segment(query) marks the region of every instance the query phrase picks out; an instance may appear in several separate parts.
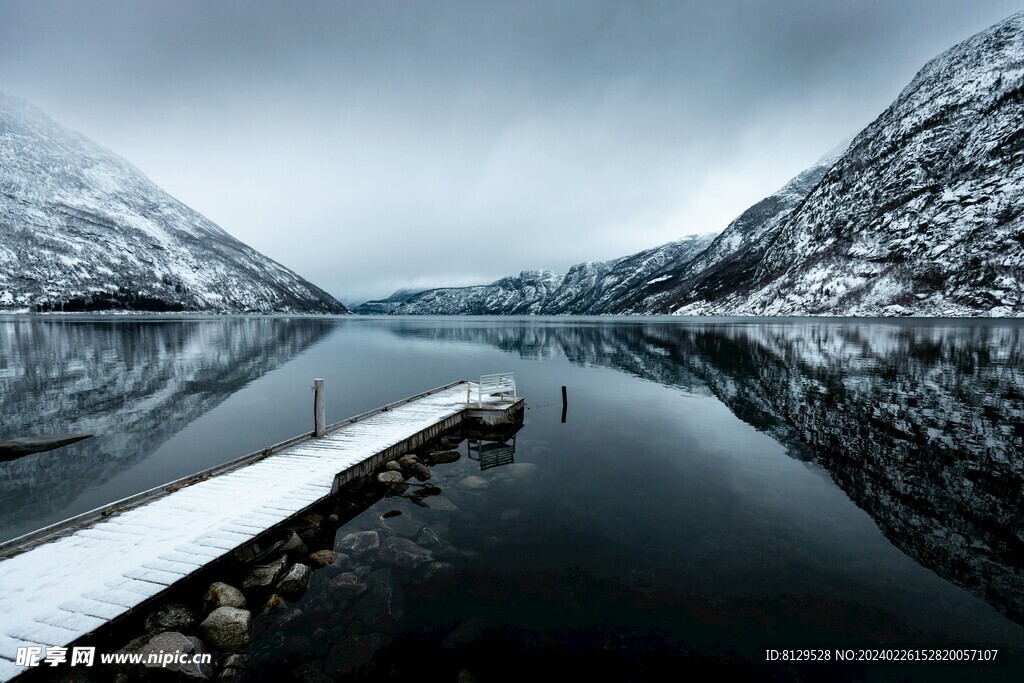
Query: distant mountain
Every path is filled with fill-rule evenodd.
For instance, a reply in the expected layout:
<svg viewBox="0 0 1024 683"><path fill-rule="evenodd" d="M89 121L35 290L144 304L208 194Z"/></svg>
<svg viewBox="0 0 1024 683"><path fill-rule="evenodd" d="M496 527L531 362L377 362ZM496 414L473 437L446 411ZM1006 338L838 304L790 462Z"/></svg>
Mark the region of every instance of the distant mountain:
<svg viewBox="0 0 1024 683"><path fill-rule="evenodd" d="M738 296L756 272L767 248L784 222L814 188L839 157L839 152L824 156L813 166L797 175L776 192L753 205L737 218L700 253L689 259L672 262L649 281L629 292L624 292L615 303L615 313L703 313L705 301L714 301L723 296Z"/></svg>
<svg viewBox="0 0 1024 683"><path fill-rule="evenodd" d="M1021 316L1024 310L1024 13L1018 13L956 46L930 61L884 112L860 134L805 199L765 240L763 257L741 277L694 304L686 298L666 303L676 313L724 313L770 315L898 315Z"/></svg>
<svg viewBox="0 0 1024 683"><path fill-rule="evenodd" d="M352 312L358 314L367 315L374 314L379 315L392 313L400 305L413 296L427 290L419 289L400 289L384 299L367 301L353 308Z"/></svg>
<svg viewBox="0 0 1024 683"><path fill-rule="evenodd" d="M694 235L628 256L603 263L586 263L573 266L564 278L561 286L540 312L547 314L600 314L621 312L624 301L628 301L636 291L662 280L664 271L685 265L703 252L714 240L717 235L713 234Z"/></svg>
<svg viewBox="0 0 1024 683"><path fill-rule="evenodd" d="M515 276L506 277L487 285L451 288L430 289L410 297L393 310L394 315L523 315L539 313L548 299L559 287L563 277L548 270L526 270Z"/></svg>
<svg viewBox="0 0 1024 683"><path fill-rule="evenodd" d="M26 101L0 93L0 310L91 310L118 309L158 311L346 313L347 309L330 295L234 238L200 214L172 198L129 163L77 133L64 129Z"/></svg>

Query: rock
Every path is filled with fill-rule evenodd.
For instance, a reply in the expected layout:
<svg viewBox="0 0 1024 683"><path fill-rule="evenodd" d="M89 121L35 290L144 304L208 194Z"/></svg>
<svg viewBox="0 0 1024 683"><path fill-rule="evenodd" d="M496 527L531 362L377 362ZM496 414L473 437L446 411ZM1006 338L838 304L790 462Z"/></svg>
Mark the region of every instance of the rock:
<svg viewBox="0 0 1024 683"><path fill-rule="evenodd" d="M477 683L477 679L466 669L461 669L458 675L458 683Z"/></svg>
<svg viewBox="0 0 1024 683"><path fill-rule="evenodd" d="M388 470L377 475L377 480L379 483L391 486L405 484L405 476L401 472Z"/></svg>
<svg viewBox="0 0 1024 683"><path fill-rule="evenodd" d="M461 458L461 454L457 451L451 450L446 450L442 451L436 451L430 454L429 458L432 463L437 464L446 464L456 462Z"/></svg>
<svg viewBox="0 0 1024 683"><path fill-rule="evenodd" d="M418 545L409 539L395 536L385 540L380 549L378 556L378 561L407 569L415 569L421 565L431 561L433 557L433 552Z"/></svg>
<svg viewBox="0 0 1024 683"><path fill-rule="evenodd" d="M379 631L391 628L404 614L404 591L391 569L385 568L373 572L366 577L365 582L367 586L367 591L357 598L351 609L352 617L371 628Z"/></svg>
<svg viewBox="0 0 1024 683"><path fill-rule="evenodd" d="M305 543L294 530L286 540L284 546L281 547L280 551L294 558L300 557L304 557L310 553ZM320 530L317 528L317 532Z"/></svg>
<svg viewBox="0 0 1024 683"><path fill-rule="evenodd" d="M454 565L448 562L432 561L422 566L416 576L416 582L421 584L444 578L453 575L456 570Z"/></svg>
<svg viewBox="0 0 1024 683"><path fill-rule="evenodd" d="M335 679L321 670L322 662L308 662L295 669L294 678L298 683L334 683Z"/></svg>
<svg viewBox="0 0 1024 683"><path fill-rule="evenodd" d="M196 616L194 612L183 604L174 603L163 606L155 610L146 617L144 624L145 631L149 634L155 634L165 632L188 632L194 628L196 621Z"/></svg>
<svg viewBox="0 0 1024 683"><path fill-rule="evenodd" d="M484 636L487 624L486 620L478 618L471 618L461 624L446 636L442 643L443 647L450 649L466 646L480 641Z"/></svg>
<svg viewBox="0 0 1024 683"><path fill-rule="evenodd" d="M459 487L463 489L474 491L485 490L489 485L489 481L477 475L471 475L466 477L459 482Z"/></svg>
<svg viewBox="0 0 1024 683"><path fill-rule="evenodd" d="M367 585L360 576L352 572L345 572L331 579L328 584L329 594L341 604L364 593L367 589Z"/></svg>
<svg viewBox="0 0 1024 683"><path fill-rule="evenodd" d="M402 515L395 517L383 518L378 521L380 525L385 532L395 535L407 537L415 536L421 530L423 526L421 522L409 515Z"/></svg>
<svg viewBox="0 0 1024 683"><path fill-rule="evenodd" d="M271 594L265 602L261 611L261 614L265 614L273 612L277 612L286 608L288 603L280 596L276 594Z"/></svg>
<svg viewBox="0 0 1024 683"><path fill-rule="evenodd" d="M332 550L320 550L312 553L308 556L307 560L310 566L314 568L334 567L338 567L342 566L343 561L347 560L347 556Z"/></svg>
<svg viewBox="0 0 1024 683"><path fill-rule="evenodd" d="M299 635L291 635L284 638L284 647L290 656L295 657L300 661L305 661L311 658L315 653L315 645L313 641L309 636Z"/></svg>
<svg viewBox="0 0 1024 683"><path fill-rule="evenodd" d="M511 521L519 519L521 516L521 509L507 509L501 513L500 517L502 521Z"/></svg>
<svg viewBox="0 0 1024 683"><path fill-rule="evenodd" d="M246 656L239 654L232 654L225 658L221 663L221 673L218 680L228 680L240 677L249 669L249 661Z"/></svg>
<svg viewBox="0 0 1024 683"><path fill-rule="evenodd" d="M149 640L138 652L143 655L142 664L145 668L172 672L180 678L199 681L210 680L214 674L213 667L207 663L197 663L192 661L192 657L184 657L182 662L168 660L166 663L159 659L161 654L168 655L178 652L189 655L201 655L207 652L200 640L193 636L187 636L179 632L170 631L158 634ZM151 654L157 657L157 661L151 663L147 660Z"/></svg>
<svg viewBox="0 0 1024 683"><path fill-rule="evenodd" d="M257 590L268 589L275 584L282 576L287 566L287 557L282 555L273 561L268 563L254 566L247 577L243 580L242 589L247 590Z"/></svg>
<svg viewBox="0 0 1024 683"><path fill-rule="evenodd" d="M335 525L339 523L340 519L339 515L335 513L330 513L326 519L326 523L330 525Z"/></svg>
<svg viewBox="0 0 1024 683"><path fill-rule="evenodd" d="M402 471L402 468L398 461L393 460L389 461L385 464L385 469L389 471L400 472Z"/></svg>
<svg viewBox="0 0 1024 683"><path fill-rule="evenodd" d="M430 509L445 512L458 512L459 508L447 498L442 496L438 496L433 498L426 503Z"/></svg>
<svg viewBox="0 0 1024 683"><path fill-rule="evenodd" d="M336 544L336 548L342 551L349 553L355 557L361 557L378 552L380 545L380 541L378 532L372 531L353 532L341 538Z"/></svg>
<svg viewBox="0 0 1024 683"><path fill-rule="evenodd" d="M230 607L219 607L208 615L204 621L200 624L199 629L205 641L215 648L230 652L243 650L250 645L251 613L247 610Z"/></svg>
<svg viewBox="0 0 1024 683"><path fill-rule="evenodd" d="M331 676L342 679L350 677L363 676L370 670L374 659L378 652L392 642L392 637L379 633L350 636L331 648L324 665L324 672Z"/></svg>
<svg viewBox="0 0 1024 683"><path fill-rule="evenodd" d="M398 462L402 468L409 468L416 464L420 462L418 457L412 454L402 456L402 457L398 459Z"/></svg>
<svg viewBox="0 0 1024 683"><path fill-rule="evenodd" d="M501 468L507 473L516 478L525 478L535 475L537 471L537 465L530 463L512 463Z"/></svg>
<svg viewBox="0 0 1024 683"><path fill-rule="evenodd" d="M429 468L421 463L415 463L408 468L408 470L418 481L425 481L431 479L431 473Z"/></svg>
<svg viewBox="0 0 1024 683"><path fill-rule="evenodd" d="M308 586L312 570L307 565L300 563L296 563L289 570L277 585L277 592L287 599L294 599L300 597L305 591Z"/></svg>
<svg viewBox="0 0 1024 683"><path fill-rule="evenodd" d="M246 608L246 601L244 595L241 591L234 587L222 582L216 582L211 584L206 593L203 600L203 610L205 614L219 607L226 606L238 608Z"/></svg>

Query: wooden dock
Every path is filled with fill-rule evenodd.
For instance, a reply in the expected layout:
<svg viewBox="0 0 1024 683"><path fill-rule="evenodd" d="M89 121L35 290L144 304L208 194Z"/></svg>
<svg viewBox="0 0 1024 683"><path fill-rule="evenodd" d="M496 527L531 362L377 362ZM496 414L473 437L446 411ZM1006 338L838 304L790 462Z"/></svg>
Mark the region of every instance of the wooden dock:
<svg viewBox="0 0 1024 683"><path fill-rule="evenodd" d="M478 396L479 385L461 380L324 428L325 436L303 435L264 450L27 535L0 545L0 681L7 681L27 670L15 664L17 648L26 646L67 647L156 598L175 585L337 492L342 484L380 469L387 462L473 417L491 423L520 418L524 400L516 397Z"/></svg>

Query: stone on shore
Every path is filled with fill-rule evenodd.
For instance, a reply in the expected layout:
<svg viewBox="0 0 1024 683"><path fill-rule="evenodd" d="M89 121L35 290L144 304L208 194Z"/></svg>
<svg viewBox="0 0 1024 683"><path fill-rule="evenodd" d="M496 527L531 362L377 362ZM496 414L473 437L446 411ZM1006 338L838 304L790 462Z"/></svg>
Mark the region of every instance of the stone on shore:
<svg viewBox="0 0 1024 683"><path fill-rule="evenodd" d="M387 470L389 471L382 472L377 475L377 481L382 484L392 486L405 484L405 476L399 471L395 471Z"/></svg>
<svg viewBox="0 0 1024 683"><path fill-rule="evenodd" d="M297 563L292 566L281 580L277 584L277 592L287 599L294 599L300 597L307 589L312 571L307 565L301 563Z"/></svg>
<svg viewBox="0 0 1024 683"><path fill-rule="evenodd" d="M342 567L347 559L347 556L332 550L317 550L310 554L307 559L309 564L312 568L338 567Z"/></svg>
<svg viewBox="0 0 1024 683"><path fill-rule="evenodd" d="M165 632L188 632L194 628L196 621L196 614L184 604L172 603L161 607L155 610L146 617L144 624L145 631L150 634L155 634Z"/></svg>
<svg viewBox="0 0 1024 683"><path fill-rule="evenodd" d="M435 451L430 454L429 459L433 464L446 464L456 462L461 458L461 454L457 451L451 450L444 450L442 451Z"/></svg>
<svg viewBox="0 0 1024 683"><path fill-rule="evenodd" d="M217 649L232 652L242 651L250 645L251 613L247 610L230 607L220 607L210 613L200 625L199 629L205 641Z"/></svg>
<svg viewBox="0 0 1024 683"><path fill-rule="evenodd" d="M199 638L192 636L187 636L179 632L169 631L156 635L137 651L142 656L142 665L147 668L164 671L176 676L175 681L179 679L201 681L211 680L214 673L212 664L195 662L191 656L180 658L185 661L171 661L164 664L159 658L163 654L181 653L187 655L201 655L207 652ZM154 655L157 660L151 663L148 661L150 655Z"/></svg>
<svg viewBox="0 0 1024 683"><path fill-rule="evenodd" d="M246 608L246 601L244 595L240 590L228 584L221 582L214 582L208 589L204 597L203 604L204 613L208 613L219 607L225 606L239 608Z"/></svg>
<svg viewBox="0 0 1024 683"><path fill-rule="evenodd" d="M282 576L287 566L287 558L283 555L270 562L260 565L254 566L247 577L243 580L242 589L247 590L251 589L255 590L268 589L276 583Z"/></svg>

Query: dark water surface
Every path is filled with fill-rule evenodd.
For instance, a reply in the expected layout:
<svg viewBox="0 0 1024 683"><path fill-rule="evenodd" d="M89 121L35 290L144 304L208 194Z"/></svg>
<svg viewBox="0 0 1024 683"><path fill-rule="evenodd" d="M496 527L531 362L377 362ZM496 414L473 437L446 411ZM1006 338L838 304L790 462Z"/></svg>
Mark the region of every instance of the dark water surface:
<svg viewBox="0 0 1024 683"><path fill-rule="evenodd" d="M557 663L623 680L661 680L665 664L729 669L743 675L880 680L1013 679L1024 670L1024 326L1005 322L711 321L540 319L103 319L0 317L0 439L61 432L95 432L96 439L0 464L0 538L11 537L310 430L313 377L326 378L328 419L337 420L459 378L512 370L528 403L525 426L515 438L514 464L485 469L465 452L457 463L435 467L432 481L456 510L425 509L406 498L384 498L338 532L386 528L380 515L396 509L415 524L414 539L445 545L451 576L440 581L410 580L404 587L403 616L386 629L391 644L379 652L373 677L454 681L463 667L481 681L517 680ZM289 628L262 635L253 651L271 665L327 667L355 645L334 611L326 571L317 573ZM768 647L999 647L996 667L858 664L796 668L763 662ZM561 423L560 385L569 386L568 421ZM487 481L482 491L462 486L469 474Z"/></svg>

